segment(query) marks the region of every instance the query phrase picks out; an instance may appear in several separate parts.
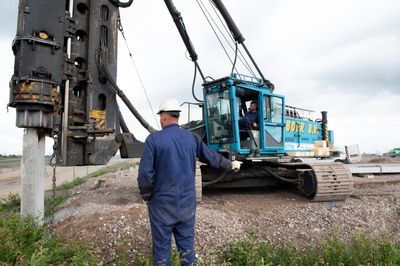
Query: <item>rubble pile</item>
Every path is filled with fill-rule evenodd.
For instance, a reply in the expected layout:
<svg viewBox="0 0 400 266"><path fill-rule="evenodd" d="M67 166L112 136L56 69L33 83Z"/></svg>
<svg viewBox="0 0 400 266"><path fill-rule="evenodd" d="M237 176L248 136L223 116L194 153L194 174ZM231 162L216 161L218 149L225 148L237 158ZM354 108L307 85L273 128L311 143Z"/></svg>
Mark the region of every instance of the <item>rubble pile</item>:
<svg viewBox="0 0 400 266"><path fill-rule="evenodd" d="M400 177L392 176L389 182L375 182L370 185L363 180L356 182L355 195L342 202L311 202L294 192L282 190L276 191L261 189L222 190L205 192L202 203L198 205L196 222L196 248L199 257L206 257L215 251L224 250L229 242L251 235L269 243L279 243L288 242L300 246L318 243L329 235L334 234L345 240L350 240L359 230L371 236L388 235L400 240ZM104 262L110 262L122 253L133 259L142 253L151 254L151 237L146 205L140 199L135 178L136 170L131 169L122 173L102 176L103 185L94 190L96 180L91 180L74 189L74 196L67 201L58 212L56 228L59 235L64 238L82 240L93 244Z"/></svg>

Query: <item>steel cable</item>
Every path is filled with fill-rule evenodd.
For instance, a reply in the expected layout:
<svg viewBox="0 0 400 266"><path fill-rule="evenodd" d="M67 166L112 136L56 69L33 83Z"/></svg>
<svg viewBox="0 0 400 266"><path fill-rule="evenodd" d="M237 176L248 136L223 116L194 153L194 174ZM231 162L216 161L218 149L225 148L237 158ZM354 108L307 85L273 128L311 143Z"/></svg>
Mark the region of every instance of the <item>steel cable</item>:
<svg viewBox="0 0 400 266"><path fill-rule="evenodd" d="M208 11L200 0L196 0L197 4L198 3L199 7L201 10L207 21L215 35L217 39L225 53L232 65L234 64L232 59L231 58L222 41L216 31L210 20L213 20L214 24L216 24L212 17L210 15ZM208 17L206 13L203 9L203 8L207 11L208 15ZM216 26L218 29L220 28L216 25ZM225 37L223 34L222 35ZM199 2L200 1L200 4ZM210 16L210 19L209 18ZM226 38L225 39L226 41Z"/></svg>
<svg viewBox="0 0 400 266"><path fill-rule="evenodd" d="M107 67L107 48L106 44L105 35L102 35L100 43L100 47L97 52L96 57L96 63L100 72L110 83L114 89L117 94L126 105L132 113L145 129L147 129L150 133L156 131L141 115L128 99L124 93L118 86L115 81L110 74Z"/></svg>
<svg viewBox="0 0 400 266"><path fill-rule="evenodd" d="M143 91L145 95L147 102L151 110L153 117L158 128L159 128L159 126L157 118L156 118L154 110L151 103L142 79L137 67L133 58L133 56L125 35L121 20L120 16L119 15L118 22L118 28L124 40L133 66L137 75Z"/></svg>
<svg viewBox="0 0 400 266"><path fill-rule="evenodd" d="M238 49L238 51L239 59L244 66L250 74L256 77L256 76L251 66L248 62L240 49ZM221 17L221 14L218 12L217 11L214 5L212 0L209 0L210 3L213 9L221 24L224 28L225 30L231 38L232 42L235 42L233 37L232 34L228 28L227 29L226 23L224 23ZM230 46L232 50L234 49L230 44Z"/></svg>
<svg viewBox="0 0 400 266"><path fill-rule="evenodd" d="M222 31L218 26L217 27L220 33L228 44L231 49L231 50L235 52L235 56L239 56L239 60L251 75L256 76L250 65L241 51L238 47L234 48L231 43L234 43L235 43L235 47L236 46L236 42L230 31L227 27L223 20L222 21L221 15L216 9L212 0L209 0L209 2L220 23L225 30L226 34L227 33L231 40L231 42L228 39ZM215 25L217 25L218 24L213 20ZM210 13L208 11L209 16L212 17ZM234 50L238 49L237 50L237 51ZM237 69L236 72L238 72Z"/></svg>

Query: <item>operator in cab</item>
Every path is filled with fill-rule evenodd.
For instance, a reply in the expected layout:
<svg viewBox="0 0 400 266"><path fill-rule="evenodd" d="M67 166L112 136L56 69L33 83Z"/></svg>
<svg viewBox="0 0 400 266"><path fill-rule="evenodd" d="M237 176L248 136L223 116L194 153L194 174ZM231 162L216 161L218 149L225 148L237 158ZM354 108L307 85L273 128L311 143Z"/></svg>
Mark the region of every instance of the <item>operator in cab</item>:
<svg viewBox="0 0 400 266"><path fill-rule="evenodd" d="M245 130L250 130L252 129L257 130L258 128L258 115L257 102L253 100L254 101L251 101L249 110L244 116L239 119L239 128Z"/></svg>
<svg viewBox="0 0 400 266"><path fill-rule="evenodd" d="M166 98L160 105L159 110L160 122L163 130L152 133L147 137L139 167L138 183L141 196L148 206L148 211L152 236L153 265L170 265L171 245L171 238L173 234L181 259L181 265L196 265L194 248L196 201L195 179L196 163L196 158L212 167L225 169L226 171L239 170L241 162L228 160L216 152L208 148L198 135L179 127L178 122L181 110L178 101L173 98Z"/></svg>

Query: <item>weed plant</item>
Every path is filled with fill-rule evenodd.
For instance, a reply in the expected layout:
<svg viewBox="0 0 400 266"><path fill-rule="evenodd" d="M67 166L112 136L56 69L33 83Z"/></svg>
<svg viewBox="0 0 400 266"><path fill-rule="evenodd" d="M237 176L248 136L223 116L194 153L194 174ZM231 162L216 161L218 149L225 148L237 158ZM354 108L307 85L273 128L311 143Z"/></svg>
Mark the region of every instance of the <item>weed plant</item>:
<svg viewBox="0 0 400 266"><path fill-rule="evenodd" d="M37 226L32 218L20 219L18 214L3 215L0 216L0 264L3 265L96 265L97 261L92 247L78 242L69 242L64 243L57 237L49 234L46 226Z"/></svg>
<svg viewBox="0 0 400 266"><path fill-rule="evenodd" d="M0 214L16 213L20 211L20 207L21 201L19 196L15 194L10 194L7 200L3 202L0 202Z"/></svg>
<svg viewBox="0 0 400 266"><path fill-rule="evenodd" d="M97 177L118 170L122 169L126 169L130 167L135 165L137 163L130 161L118 163L110 166L101 168L90 174L86 176L82 177L77 177L72 181L64 183L56 187L55 207L59 206L65 202L70 196L69 190L84 183L91 178ZM0 214L5 212L10 213L19 213L20 209L21 200L19 196L15 194L10 194L8 198L5 202L0 202ZM45 218L49 217L51 213L51 191L47 191L45 199L45 209L44 214Z"/></svg>
<svg viewBox="0 0 400 266"><path fill-rule="evenodd" d="M203 258L198 260L198 265L266 266L271 265L322 265L400 265L400 242L385 236L375 238L367 236L363 233L359 232L355 234L350 242L342 240L338 232L334 232L317 246L298 247L291 243L272 245L267 244L253 235L227 244L224 251L214 251L211 258ZM32 219L21 220L18 215L20 207L20 197L11 194L7 202L0 203L0 265L97 265L97 260L90 245L77 242L62 243L57 237L50 235L45 227L36 225ZM68 190L85 182L90 178L132 166L133 162L124 162L111 166L102 168L85 177L78 178L57 188L56 206L61 204L69 197ZM116 252L117 254L113 265L152 265L151 254L139 254L133 264L131 260L127 245L121 245ZM171 265L180 265L178 252L174 250L172 254L172 260ZM46 198L45 205L45 212L49 215L50 201Z"/></svg>
<svg viewBox="0 0 400 266"><path fill-rule="evenodd" d="M312 266L319 265L355 265L400 265L400 242L393 241L388 237L383 236L378 238L367 237L364 233L357 232L349 243L342 240L336 234L332 234L317 247L308 247L302 248L296 247L292 244L283 244L271 246L253 237L246 238L229 244L228 250L221 255L221 264L226 265L252 265L256 266L267 265L308 265Z"/></svg>

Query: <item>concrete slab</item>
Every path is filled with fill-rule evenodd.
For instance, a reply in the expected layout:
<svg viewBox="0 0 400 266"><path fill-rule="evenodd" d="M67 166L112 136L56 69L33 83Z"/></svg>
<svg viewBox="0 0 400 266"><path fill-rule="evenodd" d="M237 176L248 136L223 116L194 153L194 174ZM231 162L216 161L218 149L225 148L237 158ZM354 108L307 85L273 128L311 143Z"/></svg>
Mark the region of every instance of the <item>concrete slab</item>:
<svg viewBox="0 0 400 266"><path fill-rule="evenodd" d="M400 173L400 164L349 164L347 166L352 173L353 174L393 174Z"/></svg>

